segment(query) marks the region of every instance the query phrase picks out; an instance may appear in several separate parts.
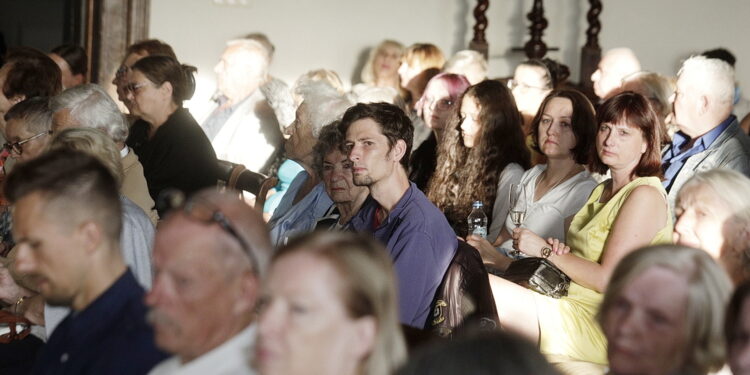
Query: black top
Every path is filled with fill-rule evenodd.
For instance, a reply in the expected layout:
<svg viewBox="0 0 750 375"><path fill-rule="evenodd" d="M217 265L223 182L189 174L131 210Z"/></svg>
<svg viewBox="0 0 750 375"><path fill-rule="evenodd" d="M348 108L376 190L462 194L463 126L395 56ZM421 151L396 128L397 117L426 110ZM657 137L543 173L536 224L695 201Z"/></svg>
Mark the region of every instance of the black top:
<svg viewBox="0 0 750 375"><path fill-rule="evenodd" d="M36 361L33 374L146 374L157 364L166 358L167 354L155 347L153 328L146 322L147 309L144 303L144 291L137 282L131 272L127 270L109 288L82 311L69 314L56 328Z"/></svg>
<svg viewBox="0 0 750 375"><path fill-rule="evenodd" d="M157 129L152 139L148 139L148 131L150 124L142 120L138 120L132 125L129 136L126 142L134 151L142 164L150 195L154 200L158 202L159 193L165 189L172 188L177 189L188 195L203 188L216 186L218 176L218 164L216 155L210 142L203 131L187 109L179 108L170 116L164 124Z"/></svg>
<svg viewBox="0 0 750 375"><path fill-rule="evenodd" d="M425 192L428 186L429 181L433 175L436 169L437 155L437 141L434 133L431 133L429 137L415 150L412 152L409 164L409 179L415 183L419 189Z"/></svg>

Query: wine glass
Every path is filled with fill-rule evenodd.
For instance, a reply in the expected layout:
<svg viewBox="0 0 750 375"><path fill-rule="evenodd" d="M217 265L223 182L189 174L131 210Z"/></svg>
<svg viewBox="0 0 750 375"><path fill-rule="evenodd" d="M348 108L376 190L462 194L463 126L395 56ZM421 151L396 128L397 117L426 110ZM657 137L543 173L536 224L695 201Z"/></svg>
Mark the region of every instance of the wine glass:
<svg viewBox="0 0 750 375"><path fill-rule="evenodd" d="M516 228L521 226L525 219L527 208L527 204L525 188L523 184L519 183L517 184L511 184L509 194L509 215ZM519 251L515 249L510 251L510 255L514 257L519 257L524 255Z"/></svg>

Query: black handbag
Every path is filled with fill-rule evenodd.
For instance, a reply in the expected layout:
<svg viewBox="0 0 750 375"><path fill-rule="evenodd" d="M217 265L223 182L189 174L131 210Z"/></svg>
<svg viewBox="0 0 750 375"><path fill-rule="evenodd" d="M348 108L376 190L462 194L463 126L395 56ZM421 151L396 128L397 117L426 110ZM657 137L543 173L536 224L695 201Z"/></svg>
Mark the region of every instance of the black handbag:
<svg viewBox="0 0 750 375"><path fill-rule="evenodd" d="M556 298L567 296L569 286L571 279L547 259L538 257L530 257L513 261L503 274L504 278L541 294Z"/></svg>

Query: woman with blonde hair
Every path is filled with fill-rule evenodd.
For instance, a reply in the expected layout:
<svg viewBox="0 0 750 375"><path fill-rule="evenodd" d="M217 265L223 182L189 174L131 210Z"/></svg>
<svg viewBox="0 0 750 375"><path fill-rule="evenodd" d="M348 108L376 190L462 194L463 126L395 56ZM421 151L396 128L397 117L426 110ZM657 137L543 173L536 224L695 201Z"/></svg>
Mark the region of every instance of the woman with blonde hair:
<svg viewBox="0 0 750 375"><path fill-rule="evenodd" d="M608 357L611 374L705 374L721 369L725 356L723 328L725 308L730 296L732 286L723 269L703 251L681 246L666 245L643 248L624 257L613 273L598 316L608 342Z"/></svg>
<svg viewBox="0 0 750 375"><path fill-rule="evenodd" d="M408 47L405 51L398 71L401 87L409 93L406 101L410 109L414 108L417 102L422 95L426 86L430 79L439 73L445 63L445 58L442 52L437 46L427 43L417 43Z"/></svg>
<svg viewBox="0 0 750 375"><path fill-rule="evenodd" d="M398 319L395 278L392 262L383 246L371 238L348 232L330 232L321 231L295 238L275 253L264 285L259 323L259 336L255 358L261 375L291 374L390 375L406 359L406 350Z"/></svg>
<svg viewBox="0 0 750 375"><path fill-rule="evenodd" d="M747 193L750 189L750 178L732 170L716 169L695 174L683 185L678 194L674 210L676 218L673 241L678 244L703 249L723 266L735 284L750 280L750 198Z"/></svg>
<svg viewBox="0 0 750 375"><path fill-rule="evenodd" d="M399 42L392 40L384 40L374 48L370 52L368 59L361 72L361 79L364 84L377 87L390 87L399 90L400 86L398 70L404 51L404 46Z"/></svg>

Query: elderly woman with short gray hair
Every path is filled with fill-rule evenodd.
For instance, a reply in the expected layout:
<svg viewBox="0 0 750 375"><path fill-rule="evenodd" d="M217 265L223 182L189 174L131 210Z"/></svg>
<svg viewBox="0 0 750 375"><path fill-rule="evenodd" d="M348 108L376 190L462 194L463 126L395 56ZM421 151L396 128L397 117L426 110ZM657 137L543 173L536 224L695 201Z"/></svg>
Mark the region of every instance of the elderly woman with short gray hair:
<svg viewBox="0 0 750 375"><path fill-rule="evenodd" d="M287 131L290 135L285 144L287 157L299 163L304 169L293 180L269 222L271 229L271 239L274 246L284 245L290 236L307 232L314 228L317 218L322 217L333 203L326 193L325 188L314 168L315 154L313 149L324 126L339 119L348 108L354 104L349 97L340 93L325 83L319 82L312 82L297 89L303 99L296 112L296 118Z"/></svg>

